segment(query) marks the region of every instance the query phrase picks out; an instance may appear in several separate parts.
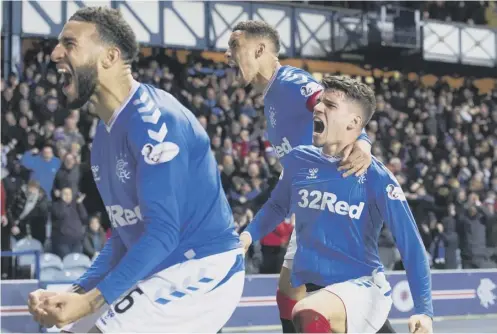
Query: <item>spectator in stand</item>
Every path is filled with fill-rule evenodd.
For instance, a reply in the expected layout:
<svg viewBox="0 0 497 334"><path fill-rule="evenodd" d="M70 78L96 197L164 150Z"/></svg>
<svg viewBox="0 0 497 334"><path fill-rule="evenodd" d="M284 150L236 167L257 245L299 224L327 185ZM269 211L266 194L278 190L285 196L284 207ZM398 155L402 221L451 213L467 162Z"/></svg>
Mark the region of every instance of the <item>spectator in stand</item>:
<svg viewBox="0 0 497 334"><path fill-rule="evenodd" d="M81 174L80 165L77 163L75 155L71 153L67 153L64 157L63 164L57 172L54 179L53 190L55 198L59 198L62 189L68 187L66 188L71 188L73 194L78 194L80 190L80 186Z"/></svg>
<svg viewBox="0 0 497 334"><path fill-rule="evenodd" d="M7 207L9 207L11 201L15 196L19 189L25 184L26 184L29 177L29 171L22 167L21 163L17 160L14 160L10 165L6 165L10 168L2 175L2 183L5 188L6 193L8 202L7 203Z"/></svg>
<svg viewBox="0 0 497 334"><path fill-rule="evenodd" d="M462 219L462 227L463 231L462 235L461 254L463 269L484 268L497 268L497 264L490 259L490 254L487 248L486 227L483 212L479 209L480 203L476 203L470 203Z"/></svg>
<svg viewBox="0 0 497 334"><path fill-rule="evenodd" d="M21 162L25 168L31 170L31 180L36 180L41 186L45 193L50 195L55 176L60 167L60 159L54 156L53 149L49 145L45 145L42 150L41 155L38 154L38 149L35 148L30 151L27 151L22 157Z"/></svg>
<svg viewBox="0 0 497 334"><path fill-rule="evenodd" d="M396 245L392 234L389 229L384 225L381 231L380 236L378 241L379 247L379 253L380 259L386 270L393 270L395 265L400 259L400 254L396 247Z"/></svg>
<svg viewBox="0 0 497 334"><path fill-rule="evenodd" d="M18 240L29 235L41 242L42 246L46 240L46 228L49 216L49 201L45 192L37 181L31 179L27 185L23 185L18 191L9 208L9 219L12 223L11 233Z"/></svg>
<svg viewBox="0 0 497 334"><path fill-rule="evenodd" d="M9 222L7 216L6 199L7 201L6 192L2 181L1 188L1 204L0 202L1 210L1 251L10 251L11 249L10 241L11 235ZM1 262L1 278L8 278L8 273L10 269L10 258L6 257L2 257Z"/></svg>
<svg viewBox="0 0 497 334"><path fill-rule="evenodd" d="M76 200L71 189L67 187L61 190L61 197L53 203L52 210L52 242L53 252L62 258L71 253L81 253L83 250L83 239L86 223L88 218L87 211L82 203L86 195L80 195Z"/></svg>
<svg viewBox="0 0 497 334"><path fill-rule="evenodd" d="M451 203L448 208L448 212L446 217L442 219L441 225L443 225L439 229L440 234L440 238L443 242L443 245L445 254L444 261L444 265L442 269L457 269L459 264L457 258L457 250L459 247L459 237L457 233L456 227L458 223L455 205ZM437 258L439 253L434 256L432 253L432 257Z"/></svg>
<svg viewBox="0 0 497 334"><path fill-rule="evenodd" d="M486 236L487 238L486 243L489 254L491 260L497 263L497 216L495 208L496 208L496 204L495 197L490 197L485 200L482 210L485 214Z"/></svg>
<svg viewBox="0 0 497 334"><path fill-rule="evenodd" d="M96 257L103 247L106 241L106 234L100 223L100 217L96 215L91 217L83 239L83 253L92 259L92 258Z"/></svg>
<svg viewBox="0 0 497 334"><path fill-rule="evenodd" d="M2 228L7 226L8 222L6 204L6 192L2 181L1 188L1 197L0 201L1 217L1 224ZM2 239L3 240L3 236L2 235ZM3 242L2 240L2 244L3 244Z"/></svg>
<svg viewBox="0 0 497 334"><path fill-rule="evenodd" d="M63 152L69 152L74 142L81 147L85 145L84 138L79 131L77 124L79 120L79 112L75 110L71 112L70 116L65 119L65 123L64 127L56 130L54 135L56 143L57 148L63 150Z"/></svg>

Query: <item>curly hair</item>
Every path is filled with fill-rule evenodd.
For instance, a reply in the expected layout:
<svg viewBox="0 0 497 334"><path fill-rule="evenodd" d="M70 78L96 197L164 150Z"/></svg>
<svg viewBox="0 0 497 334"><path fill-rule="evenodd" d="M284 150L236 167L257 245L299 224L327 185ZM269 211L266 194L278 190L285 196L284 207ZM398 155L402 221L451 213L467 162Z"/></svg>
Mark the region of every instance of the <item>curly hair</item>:
<svg viewBox="0 0 497 334"><path fill-rule="evenodd" d="M128 64L132 63L137 57L139 52L139 47L136 38L136 36L130 25L125 21L120 11L112 8L98 6L100 7L85 7L78 10L70 17L69 21L73 21L86 22L95 24L100 38L103 42L116 47L121 51L122 58L125 63Z"/></svg>
<svg viewBox="0 0 497 334"><path fill-rule="evenodd" d="M247 20L238 23L234 26L232 30L235 31L239 30L245 32L249 37L264 38L268 38L272 42L275 52L279 54L280 48L280 37L278 31L273 27L267 23L263 21L251 20Z"/></svg>
<svg viewBox="0 0 497 334"><path fill-rule="evenodd" d="M351 78L340 76L336 76L328 75L323 78L321 83L324 89L334 90L343 92L348 99L356 102L362 107L364 118L363 125L365 126L370 120L375 112L376 104L375 93L369 86L361 82Z"/></svg>

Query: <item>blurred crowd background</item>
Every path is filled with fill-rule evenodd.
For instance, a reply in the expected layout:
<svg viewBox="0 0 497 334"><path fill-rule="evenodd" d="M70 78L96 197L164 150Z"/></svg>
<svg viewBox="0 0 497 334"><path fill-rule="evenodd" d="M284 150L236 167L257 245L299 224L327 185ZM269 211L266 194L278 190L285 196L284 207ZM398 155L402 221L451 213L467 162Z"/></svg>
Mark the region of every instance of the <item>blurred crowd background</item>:
<svg viewBox="0 0 497 334"><path fill-rule="evenodd" d="M356 78L372 85L377 95L377 112L366 130L373 143L373 153L386 164L402 185L417 222L425 246L433 267L438 269L471 268L497 268L497 84L487 92L481 92L470 77L458 88L441 79L431 86L398 71L392 76L362 76ZM1 81L1 102L2 250L11 250L19 240L29 238L39 241L45 251L63 258L70 253L82 253L92 258L99 252L110 233L108 217L93 180L89 155L98 119L91 102L79 110L67 110L58 83L60 79L49 56L55 41L37 41L24 55L22 70ZM218 162L222 183L232 207L238 231L243 230L267 199L281 172L281 166L265 134L266 126L263 97L249 88L241 88L226 64L202 58L200 52L193 52L180 61L175 51L152 56L142 56L133 66L133 76L141 82L154 85L171 93L193 112L210 136L212 150ZM251 248L248 254L247 269L248 273L275 273L279 271L293 226L286 219L273 232ZM487 12L496 8L494 2L437 2L424 3L408 2L409 6L423 6L424 15L440 19L482 24L495 22ZM403 269L391 232L384 228L379 243L382 261L388 269ZM2 278L19 277L9 258L2 258ZM344 7L375 6L375 2L339 2Z"/></svg>

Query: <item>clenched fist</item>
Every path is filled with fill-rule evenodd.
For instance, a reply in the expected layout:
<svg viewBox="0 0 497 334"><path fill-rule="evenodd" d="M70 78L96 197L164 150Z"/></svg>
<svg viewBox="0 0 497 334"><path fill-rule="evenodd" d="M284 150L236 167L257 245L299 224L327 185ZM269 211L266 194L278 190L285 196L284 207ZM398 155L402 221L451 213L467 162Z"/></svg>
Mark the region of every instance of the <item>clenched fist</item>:
<svg viewBox="0 0 497 334"><path fill-rule="evenodd" d="M422 314L417 314L412 316L411 316L409 320L408 325L410 333L431 334L433 333L433 329L432 320L429 316Z"/></svg>
<svg viewBox="0 0 497 334"><path fill-rule="evenodd" d="M56 292L48 291L43 289L39 289L29 294L28 301L28 308L30 313L36 321L43 326L48 328L53 326L55 324L46 322L44 318L47 314L43 307L44 302L49 298L56 295Z"/></svg>
<svg viewBox="0 0 497 334"><path fill-rule="evenodd" d="M252 242L252 238L250 234L247 232L242 232L242 233L240 236L240 240L242 243L244 250L245 254L247 252Z"/></svg>

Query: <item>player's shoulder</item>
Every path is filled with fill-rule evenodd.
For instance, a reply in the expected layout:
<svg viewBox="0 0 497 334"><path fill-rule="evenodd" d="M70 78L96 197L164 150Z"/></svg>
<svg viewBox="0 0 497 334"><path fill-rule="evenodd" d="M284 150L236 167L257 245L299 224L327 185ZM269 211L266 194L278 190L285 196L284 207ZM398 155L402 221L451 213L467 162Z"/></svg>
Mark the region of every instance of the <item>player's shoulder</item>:
<svg viewBox="0 0 497 334"><path fill-rule="evenodd" d="M132 113L130 119L129 129L133 132L133 130L138 131L145 129L150 129L154 131L164 132L164 128L173 125L176 127L187 126L189 123L186 114L186 109L173 95L149 85L144 84L140 84L140 86L130 102L129 102L132 109Z"/></svg>
<svg viewBox="0 0 497 334"><path fill-rule="evenodd" d="M292 86L298 88L303 96L306 97L311 95L315 92L322 89L322 87L310 73L302 69L291 66L283 66L279 69L278 74L276 79L280 85L288 86Z"/></svg>
<svg viewBox="0 0 497 334"><path fill-rule="evenodd" d="M184 131L188 123L181 108L185 108L174 97L166 92L145 84L141 84L136 93L129 102L132 110L127 131L127 135L128 141L136 154L140 154L145 157L145 161L149 164L156 164L172 160L179 152L180 141L188 131Z"/></svg>
<svg viewBox="0 0 497 334"><path fill-rule="evenodd" d="M396 178L386 166L379 160L373 156L373 159L371 165L368 169L367 174L367 178L372 185L377 189L384 189L391 188L391 191L395 189L400 188L400 186Z"/></svg>
<svg viewBox="0 0 497 334"><path fill-rule="evenodd" d="M296 75L301 76L300 79L302 79L302 76L312 80L316 81L309 72L306 71L300 68L288 65L285 65L280 67L277 75L277 79L279 80L292 81L297 82L299 78L292 78L292 76Z"/></svg>

